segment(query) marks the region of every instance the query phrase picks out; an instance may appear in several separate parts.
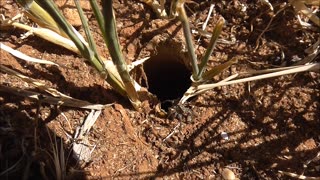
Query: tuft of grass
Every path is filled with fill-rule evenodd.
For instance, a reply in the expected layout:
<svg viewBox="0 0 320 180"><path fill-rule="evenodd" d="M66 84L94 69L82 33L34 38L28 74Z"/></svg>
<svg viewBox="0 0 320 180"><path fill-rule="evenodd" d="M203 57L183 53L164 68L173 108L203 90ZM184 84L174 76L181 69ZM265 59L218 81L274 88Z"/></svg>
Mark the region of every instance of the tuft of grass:
<svg viewBox="0 0 320 180"><path fill-rule="evenodd" d="M64 150L64 146L62 140L60 142L60 147L58 144L56 135L54 135L54 138L52 138L47 126L46 127L52 150L52 153L48 153L48 154L52 160L55 168L55 173L56 177L54 177L58 180L62 180L66 179L67 175L67 169L66 164L67 160L65 157Z"/></svg>
<svg viewBox="0 0 320 180"><path fill-rule="evenodd" d="M83 11L78 0L73 0L76 6L88 41L88 44L83 38L66 20L52 0L43 1L39 0L18 0L17 2L22 6L30 18L40 26L51 30L61 35L70 39L78 49L80 54L91 63L91 64L111 86L121 94L128 97L132 104L137 109L139 109L140 103L134 80L130 76L127 65L122 55L116 28L116 24L112 7L112 1L103 1L103 12L100 11L96 0L90 0L91 7L95 15L104 39L109 50L113 62L115 66L109 66L98 53L94 39L91 34L87 19L84 15ZM116 67L116 71L112 69Z"/></svg>
<svg viewBox="0 0 320 180"><path fill-rule="evenodd" d="M186 2L189 2L185 0L174 0L176 1L172 1L171 8L171 15L174 16L178 17L182 24L184 35L186 40L186 44L188 51L189 57L191 61L192 69L192 79L194 83L197 83L211 79L212 77L218 73L222 72L223 70L231 65L236 62L234 59L231 60L227 63L220 67L221 66L214 67L213 69L209 70L209 73L205 73L205 75L204 76L205 69L206 71L208 61L213 51L219 36L221 34L223 26L225 22L224 18L220 18L214 28L212 33L209 45L204 55L201 59L199 64L196 56L194 47L188 18L184 7Z"/></svg>

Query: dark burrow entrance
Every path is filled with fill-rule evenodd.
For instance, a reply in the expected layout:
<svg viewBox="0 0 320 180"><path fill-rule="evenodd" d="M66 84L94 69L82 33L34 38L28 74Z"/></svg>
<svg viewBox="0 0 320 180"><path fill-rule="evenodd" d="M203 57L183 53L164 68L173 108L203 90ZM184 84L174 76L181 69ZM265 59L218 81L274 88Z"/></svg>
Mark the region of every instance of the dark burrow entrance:
<svg viewBox="0 0 320 180"><path fill-rule="evenodd" d="M146 75L148 79L149 91L157 96L160 101L163 102L167 100L173 100L180 99L185 92L191 85L190 75L191 75L190 71L184 64L178 53L174 54L172 49L167 51L163 48L157 55L151 56L149 60L144 64L144 68ZM162 107L165 109L168 107ZM170 106L168 105L162 105L165 106Z"/></svg>

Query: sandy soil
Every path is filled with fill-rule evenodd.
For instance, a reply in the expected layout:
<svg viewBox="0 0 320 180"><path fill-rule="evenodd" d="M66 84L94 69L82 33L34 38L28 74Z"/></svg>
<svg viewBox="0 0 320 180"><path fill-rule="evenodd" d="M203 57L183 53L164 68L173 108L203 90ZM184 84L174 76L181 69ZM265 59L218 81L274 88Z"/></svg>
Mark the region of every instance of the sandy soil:
<svg viewBox="0 0 320 180"><path fill-rule="evenodd" d="M231 170L238 179L292 179L278 171L283 171L310 176L320 176L320 170L319 149L320 135L319 72L310 72L217 88L196 97L185 104L182 112L175 107L179 115L168 118L160 117L155 110L156 102L148 102L149 107L140 112L135 111L127 100L115 92L95 71L84 59L69 51L34 36L22 40L20 37L24 32L18 29L1 30L0 41L9 46L33 57L47 59L66 66L57 68L53 66L28 63L20 60L1 50L1 64L41 81L67 95L94 103L113 104L104 109L88 135L90 144L95 147L89 162L77 162L72 155L72 140L67 134L73 135L90 111L36 102L0 90L0 179L57 179L52 158L53 151L49 136L62 143L66 161L66 173L68 179L150 179L221 179L224 169ZM240 61L215 78L217 82L233 73L293 65L292 59L305 57L304 50L319 39L319 29L302 28L297 20L291 7L284 8L282 1L272 0L274 12L270 11L266 5L252 1L238 1L214 1L214 16L210 19L206 30L210 32L220 16L224 17L227 23L220 38L228 42L219 42L209 62L210 67L221 64L233 57L238 57ZM152 92L156 94L162 102L168 99L179 99L189 85L190 67L186 59L187 55L184 51L184 41L181 24L176 20L160 20L147 5L134 1L124 1L118 0L114 5L119 35L124 54L128 63L150 55L152 60L145 64L143 71L141 67L136 68L132 75ZM210 5L209 1L197 0L186 6L192 27L200 28L207 17ZM111 59L103 41L87 1L82 1L84 7L102 56ZM56 1L69 20L82 34L81 22L76 18L74 7L63 0ZM5 73L0 73L1 85L16 87L35 91L39 90ZM0 12L7 17L12 17L21 10L12 0L0 2ZM208 38L194 34L198 58L203 55L209 42ZM265 33L260 35L271 19L273 20ZM222 138L221 133L227 133L228 139ZM149 79L143 78L144 71ZM169 107L168 103L162 105Z"/></svg>

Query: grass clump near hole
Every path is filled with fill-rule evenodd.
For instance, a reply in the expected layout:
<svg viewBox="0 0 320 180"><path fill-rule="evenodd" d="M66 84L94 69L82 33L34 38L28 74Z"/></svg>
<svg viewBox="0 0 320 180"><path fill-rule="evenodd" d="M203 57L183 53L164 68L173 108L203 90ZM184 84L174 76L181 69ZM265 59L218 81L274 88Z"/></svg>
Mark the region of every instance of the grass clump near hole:
<svg viewBox="0 0 320 180"><path fill-rule="evenodd" d="M61 13L57 6L52 0L40 1L18 0L18 2L24 9L28 13L29 17L33 20L40 26L46 27L64 37L68 38L72 41L79 51L79 54L89 61L91 64L108 83L122 95L127 96L134 108L138 110L141 103L139 99L137 91L139 90L140 86L138 86L130 76L128 68L121 51L117 33L115 17L112 5L113 1L102 1L102 12L99 8L96 0L90 0L90 4L98 23L104 39L112 59L114 66L107 66L107 64L97 51L94 39L92 36L88 21L78 0L74 0L74 4L76 5L88 42L76 31Z"/></svg>

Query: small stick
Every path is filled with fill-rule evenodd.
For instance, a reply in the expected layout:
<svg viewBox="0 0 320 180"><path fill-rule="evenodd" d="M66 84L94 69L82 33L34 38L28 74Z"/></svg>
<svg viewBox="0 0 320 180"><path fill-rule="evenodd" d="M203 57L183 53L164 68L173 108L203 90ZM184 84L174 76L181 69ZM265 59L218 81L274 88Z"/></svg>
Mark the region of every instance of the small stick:
<svg viewBox="0 0 320 180"><path fill-rule="evenodd" d="M260 40L262 36L269 28L274 19L278 14L284 10L286 6L284 7L277 12L277 13L272 16L265 29L261 32L256 41L256 46L254 50L255 51L258 49Z"/></svg>
<svg viewBox="0 0 320 180"><path fill-rule="evenodd" d="M163 139L163 143L164 142L168 139L176 132L177 128L179 128L181 124L180 121L174 128L172 132L165 138Z"/></svg>

